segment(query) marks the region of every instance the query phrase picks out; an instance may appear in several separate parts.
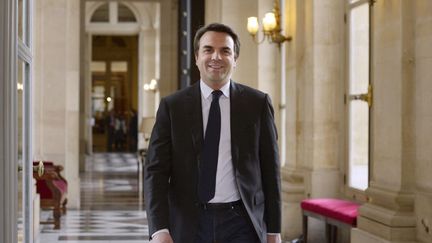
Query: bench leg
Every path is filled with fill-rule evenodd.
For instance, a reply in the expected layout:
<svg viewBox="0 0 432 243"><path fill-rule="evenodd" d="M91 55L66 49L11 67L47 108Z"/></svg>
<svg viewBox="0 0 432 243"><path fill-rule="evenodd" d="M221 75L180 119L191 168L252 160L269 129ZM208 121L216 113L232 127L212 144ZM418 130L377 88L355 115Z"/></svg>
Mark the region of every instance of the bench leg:
<svg viewBox="0 0 432 243"><path fill-rule="evenodd" d="M325 237L326 243L332 243L331 235L332 227L331 225L326 222L325 223Z"/></svg>
<svg viewBox="0 0 432 243"><path fill-rule="evenodd" d="M304 243L307 243L308 227L308 218L307 216L303 214L302 220L303 230L303 237Z"/></svg>
<svg viewBox="0 0 432 243"><path fill-rule="evenodd" d="M67 212L67 210L66 206L68 201L67 200L66 198L62 205L62 213L64 216Z"/></svg>
<svg viewBox="0 0 432 243"><path fill-rule="evenodd" d="M331 227L331 243L336 243L337 241L337 230L338 230L337 226L333 225Z"/></svg>
<svg viewBox="0 0 432 243"><path fill-rule="evenodd" d="M60 222L61 212L60 205L56 206L55 206L53 210L54 224L54 229L60 229Z"/></svg>

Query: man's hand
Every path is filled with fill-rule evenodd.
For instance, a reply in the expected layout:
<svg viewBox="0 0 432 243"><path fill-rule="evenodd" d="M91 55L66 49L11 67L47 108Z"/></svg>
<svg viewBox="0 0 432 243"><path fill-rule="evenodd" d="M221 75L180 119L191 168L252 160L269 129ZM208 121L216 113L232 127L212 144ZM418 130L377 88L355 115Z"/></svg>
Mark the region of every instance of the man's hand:
<svg viewBox="0 0 432 243"><path fill-rule="evenodd" d="M281 235L279 234L267 234L267 243L279 243L283 242L281 240Z"/></svg>
<svg viewBox="0 0 432 243"><path fill-rule="evenodd" d="M160 232L162 233L157 233L150 242L151 243L173 243L173 241L169 233L165 232Z"/></svg>

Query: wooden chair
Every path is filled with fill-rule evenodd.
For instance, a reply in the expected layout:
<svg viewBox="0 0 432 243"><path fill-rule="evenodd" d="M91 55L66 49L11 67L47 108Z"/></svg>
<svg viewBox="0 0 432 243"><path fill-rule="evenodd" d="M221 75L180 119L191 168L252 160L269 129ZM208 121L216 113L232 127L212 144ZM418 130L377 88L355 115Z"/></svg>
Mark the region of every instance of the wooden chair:
<svg viewBox="0 0 432 243"><path fill-rule="evenodd" d="M60 229L60 218L62 214L66 214L67 194L68 185L66 179L62 177L60 173L63 169L63 167L59 165L55 165L53 162L47 161L43 161L44 167L44 171L43 175L39 175L37 171L33 172L33 176L36 181L36 185L37 191L40 195L40 205L42 209L46 209L53 210L53 215L54 221L49 221L41 222L41 224L54 224L54 229ZM33 162L33 166L37 166L39 162Z"/></svg>

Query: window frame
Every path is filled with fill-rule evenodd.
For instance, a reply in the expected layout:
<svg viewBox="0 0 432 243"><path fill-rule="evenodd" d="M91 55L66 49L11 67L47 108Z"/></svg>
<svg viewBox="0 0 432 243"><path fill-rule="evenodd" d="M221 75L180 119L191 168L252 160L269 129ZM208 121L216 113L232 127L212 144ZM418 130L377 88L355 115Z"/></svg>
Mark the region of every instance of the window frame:
<svg viewBox="0 0 432 243"><path fill-rule="evenodd" d="M346 27L345 28L346 32L345 45L346 54L345 61L345 95L344 99L345 107L345 150L344 156L345 166L343 179L344 187L344 195L347 197L360 202L367 202L369 199L366 193L367 189L363 190L349 186L350 172L350 143L349 145L350 139L350 116L349 112L350 86L350 73L351 69L350 56L351 52L350 47L351 40L350 31L350 19L351 10L364 4L368 4L369 10L369 53L368 78L369 85L371 85L372 57L372 7L375 0L360 0L354 1L350 0L346 0L345 9L345 14L344 18ZM370 173L372 164L371 157L371 138L372 134L371 129L371 120L372 116L371 107L369 107L368 134L368 168L368 187L371 180L371 173Z"/></svg>

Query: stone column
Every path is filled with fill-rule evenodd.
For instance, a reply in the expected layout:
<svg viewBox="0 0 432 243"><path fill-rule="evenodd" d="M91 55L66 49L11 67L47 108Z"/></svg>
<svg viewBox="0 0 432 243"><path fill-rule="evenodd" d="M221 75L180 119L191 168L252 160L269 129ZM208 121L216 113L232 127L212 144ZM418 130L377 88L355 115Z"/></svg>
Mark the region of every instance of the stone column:
<svg viewBox="0 0 432 243"><path fill-rule="evenodd" d="M143 87L145 83L150 83L151 79L156 78L156 30L151 26L142 26L141 30L139 34L139 65L138 69L139 75L139 88L138 92L139 100L138 108L139 106L138 116L139 118L153 116L155 115L155 102L154 93L149 91L145 91ZM142 134L139 138L139 148L143 148L145 146ZM139 119L139 124L141 123L141 119Z"/></svg>
<svg viewBox="0 0 432 243"><path fill-rule="evenodd" d="M306 191L307 196L316 197L337 197L339 193L339 149L342 145L338 138L338 134L342 128L339 115L343 96L338 87L343 86L343 56L341 52L344 46L342 37L343 21L343 3L336 1L326 1L312 0L305 3L305 21L306 33L304 37L305 43L305 68L301 70L303 79L298 79L299 101L298 108L298 152L297 163L306 169L305 173Z"/></svg>
<svg viewBox="0 0 432 243"><path fill-rule="evenodd" d="M300 201L306 197L339 197L340 157L340 148L344 146L339 139L339 135L343 127L341 123L340 114L343 109L342 96L343 78L343 21L344 4L340 1L331 1L309 0L304 1L286 0L284 13L286 17L286 24L293 39L286 47L286 52L281 54L286 55L286 63L284 67L286 74L286 132L287 139L285 164L282 170L282 185L284 206L283 231L285 239L293 239L301 234L301 224ZM311 228L317 228L312 223Z"/></svg>
<svg viewBox="0 0 432 243"><path fill-rule="evenodd" d="M401 0L396 1L377 1L373 7L372 39L372 83L374 87L374 103L372 108L371 125L371 172L370 185L366 192L371 200L359 209L358 228L353 230L351 237L353 243L374 242L415 242L416 234L416 221L414 215L414 167L415 155L414 122L415 110L413 81L414 29L413 7L411 3Z"/></svg>
<svg viewBox="0 0 432 243"><path fill-rule="evenodd" d="M432 110L430 106L432 103L432 83L430 78L432 74L432 20L431 16L432 10L432 1L415 1L413 4L415 27L415 53L414 64L408 59L408 63L415 66L415 71L414 75L415 79L414 86L415 93L413 109L414 109L414 146L410 147L414 149L415 155L415 181L416 187L415 200L415 205L417 232L417 240L421 242L432 242L432 181L430 177L432 173L432 150L430 149L432 134Z"/></svg>
<svg viewBox="0 0 432 243"><path fill-rule="evenodd" d="M68 192L68 207L78 209L80 200L78 171L79 161L78 143L79 119L79 24L79 1L72 1L45 0L37 2L36 13L38 17L35 24L39 27L35 34L36 38L35 47L35 82L42 86L35 86L35 99L41 107L35 110L40 114L35 116L35 127L39 136L34 145L36 153L42 159L51 160L58 164L63 165L65 169L63 174L69 183Z"/></svg>
<svg viewBox="0 0 432 243"><path fill-rule="evenodd" d="M159 83L160 97L164 97L178 89L178 74L177 70L178 56L178 47L177 34L178 16L176 2L171 0L161 0L160 9L159 28L159 33L156 38L157 38L156 67L160 67L160 70L156 70L156 77L159 78Z"/></svg>
<svg viewBox="0 0 432 243"><path fill-rule="evenodd" d="M79 166L79 98L79 63L79 52L80 34L80 5L79 1L67 1L66 10L67 8L67 28L66 37L67 43L66 48L66 69L65 78L66 100L65 107L66 111L65 116L65 151L66 155L65 160L64 174L68 181L68 194L69 196L68 201L70 208L79 208L80 204L80 189Z"/></svg>
<svg viewBox="0 0 432 243"><path fill-rule="evenodd" d="M301 75L304 70L304 56L305 50L304 46L305 30L305 21L304 2L295 0L286 0L283 11L285 22L286 33L289 33L293 38L291 42L286 46L282 55L285 55L285 65L282 67L285 71L285 97L281 97L284 101L285 109L281 110L285 116L285 133L286 139L285 147L280 150L285 149L285 156L280 159L284 162L281 170L282 182L283 212L282 231L284 239L293 239L301 235L302 230L300 202L304 197L305 191L303 177L300 166L297 166L297 138L296 134L297 130L298 102L297 82L303 81ZM295 31L300 29L303 31Z"/></svg>

